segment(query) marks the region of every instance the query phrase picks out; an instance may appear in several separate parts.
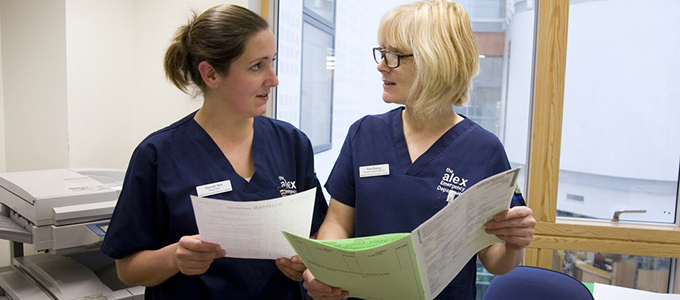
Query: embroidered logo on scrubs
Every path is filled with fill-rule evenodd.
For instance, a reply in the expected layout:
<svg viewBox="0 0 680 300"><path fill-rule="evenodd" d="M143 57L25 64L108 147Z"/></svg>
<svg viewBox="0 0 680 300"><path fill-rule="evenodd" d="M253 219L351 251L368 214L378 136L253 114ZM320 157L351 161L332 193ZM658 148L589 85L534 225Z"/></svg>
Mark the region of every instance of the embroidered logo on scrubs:
<svg viewBox="0 0 680 300"><path fill-rule="evenodd" d="M292 195L297 193L296 181L288 181L282 176L278 176L278 177L280 181L280 185L278 188L278 190L282 196Z"/></svg>
<svg viewBox="0 0 680 300"><path fill-rule="evenodd" d="M447 193L451 192L455 196L452 198L448 197L452 199L461 194L467 189L467 185L468 179L462 177L457 175L454 171L447 167L446 169L438 186L437 185L437 190L442 192Z"/></svg>

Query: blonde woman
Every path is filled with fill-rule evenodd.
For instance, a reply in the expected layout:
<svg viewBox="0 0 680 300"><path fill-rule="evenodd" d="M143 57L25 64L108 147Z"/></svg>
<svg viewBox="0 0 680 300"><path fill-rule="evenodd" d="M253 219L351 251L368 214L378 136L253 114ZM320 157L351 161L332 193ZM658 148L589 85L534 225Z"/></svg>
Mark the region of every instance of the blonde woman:
<svg viewBox="0 0 680 300"><path fill-rule="evenodd" d="M398 7L387 13L381 21L378 33L379 46L372 50L383 81L382 101L403 105L384 114L363 117L351 126L338 158L325 186L332 197L327 215L318 234L318 239L338 239L401 232L410 232L445 206L448 192L452 190L459 193L483 179L509 169L510 165L503 147L498 138L469 119L454 112L453 107L466 105L471 80L478 72L478 51L468 16L459 4L444 0L418 2ZM477 255L488 270L495 274L502 274L510 271L521 262L525 248L532 239L535 223L531 209L525 206L521 194L517 194L510 209L496 216L495 221L486 224L487 233L497 235L503 242L492 245L472 257L460 273L436 299L475 300L476 261ZM347 296L349 292L330 287L316 280L309 270L304 270L304 286L314 299L340 299ZM389 175L369 177L361 175L359 167L374 166L389 170Z"/></svg>

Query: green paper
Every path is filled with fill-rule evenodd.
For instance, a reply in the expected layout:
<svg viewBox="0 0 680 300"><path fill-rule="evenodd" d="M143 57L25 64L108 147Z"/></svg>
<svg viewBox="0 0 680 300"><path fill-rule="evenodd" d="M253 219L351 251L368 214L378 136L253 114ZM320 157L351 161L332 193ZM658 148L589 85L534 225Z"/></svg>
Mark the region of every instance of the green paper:
<svg viewBox="0 0 680 300"><path fill-rule="evenodd" d="M394 233L392 234L388 234L373 236L357 238L353 238L338 240L313 240L319 243L327 245L333 247L346 250L363 250L381 246L402 238L411 234L407 233Z"/></svg>
<svg viewBox="0 0 680 300"><path fill-rule="evenodd" d="M582 283L587 287L591 294L593 294L594 290L594 283L590 283L584 282Z"/></svg>
<svg viewBox="0 0 680 300"><path fill-rule="evenodd" d="M314 240L298 236L284 231L284 235L301 259L319 281L350 292L350 296L374 300L387 299L426 299L422 277L411 233L402 233L338 240Z"/></svg>

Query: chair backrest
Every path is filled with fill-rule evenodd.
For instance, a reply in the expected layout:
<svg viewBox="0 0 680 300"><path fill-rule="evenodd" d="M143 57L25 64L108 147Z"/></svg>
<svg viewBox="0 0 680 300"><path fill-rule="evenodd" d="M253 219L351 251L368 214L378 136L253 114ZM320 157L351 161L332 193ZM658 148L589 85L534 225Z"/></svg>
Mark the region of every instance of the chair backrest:
<svg viewBox="0 0 680 300"><path fill-rule="evenodd" d="M544 300L592 300L594 299L591 293L585 285L571 276L551 270L533 267L523 266L518 266L507 274L495 276L484 295L483 300L529 300L537 299Z"/></svg>

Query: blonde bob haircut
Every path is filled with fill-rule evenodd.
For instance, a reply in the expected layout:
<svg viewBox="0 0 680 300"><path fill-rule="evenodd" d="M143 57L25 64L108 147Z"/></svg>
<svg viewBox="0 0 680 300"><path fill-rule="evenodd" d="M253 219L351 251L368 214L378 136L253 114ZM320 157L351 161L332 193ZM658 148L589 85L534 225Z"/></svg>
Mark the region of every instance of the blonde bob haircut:
<svg viewBox="0 0 680 300"><path fill-rule="evenodd" d="M397 7L388 12L382 19L378 31L378 42L383 47L391 47L395 50L407 54L412 53L415 61L416 77L406 103L417 118L425 118L452 110L454 105L462 107L468 103L472 80L479 73L479 57L477 43L467 14L460 4L446 0L434 0L432 1L422 1Z"/></svg>

